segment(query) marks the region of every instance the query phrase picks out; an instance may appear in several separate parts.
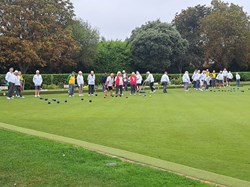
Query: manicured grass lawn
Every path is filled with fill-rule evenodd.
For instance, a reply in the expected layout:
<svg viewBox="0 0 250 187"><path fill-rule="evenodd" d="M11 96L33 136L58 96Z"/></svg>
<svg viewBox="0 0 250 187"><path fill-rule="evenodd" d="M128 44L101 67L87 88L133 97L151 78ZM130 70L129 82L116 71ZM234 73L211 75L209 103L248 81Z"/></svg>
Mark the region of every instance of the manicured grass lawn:
<svg viewBox="0 0 250 187"><path fill-rule="evenodd" d="M0 149L1 154L0 165L0 187L15 186L129 186L184 186L208 186L208 185L166 172L133 164L125 163L117 159L115 159L75 147L33 137L17 133L0 130L0 140L1 144Z"/></svg>
<svg viewBox="0 0 250 187"><path fill-rule="evenodd" d="M50 106L44 101L31 97L21 100L16 99L9 101L2 97L0 99L0 121L6 123L37 130L51 133L117 148L130 151L197 168L245 180L250 181L250 117L249 113L250 109L250 92L247 87L244 87L245 92L238 91L234 92L197 92L193 90L185 94L181 89L169 90L169 95L162 95L159 91L151 97L136 96L127 96L130 98L108 98L104 99L102 94L97 97L91 97L92 103L89 102L89 97L85 96L82 102L78 96L72 98L68 98L64 95L49 95L48 98L53 98L60 99L61 103L57 104L53 102ZM66 98L68 103L63 103Z"/></svg>

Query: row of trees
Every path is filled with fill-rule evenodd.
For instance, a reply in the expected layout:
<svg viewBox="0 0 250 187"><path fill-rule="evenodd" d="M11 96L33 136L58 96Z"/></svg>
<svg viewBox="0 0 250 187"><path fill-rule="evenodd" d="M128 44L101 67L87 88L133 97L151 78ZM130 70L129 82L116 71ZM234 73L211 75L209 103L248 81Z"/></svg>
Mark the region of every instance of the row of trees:
<svg viewBox="0 0 250 187"><path fill-rule="evenodd" d="M131 36L124 41L117 40L113 41L108 41L104 38L100 38L99 32L86 22L82 20L78 20L74 19L74 9L70 0L1 0L0 5L0 70L3 74L10 65L16 67L23 72L32 72L38 68L43 68L43 72L52 73L56 73L69 72L73 70L78 70L89 71L92 69L98 72L114 72L124 69L128 71L138 70L144 72L149 70L153 72L161 72L164 70L168 70L172 72L181 72L185 69L204 68L213 68L217 69L228 68L232 70L250 70L250 24L249 17L239 5L225 3L220 0L212 0L211 6L199 5L187 9L176 15L172 23L166 23L159 20L149 22L133 30Z"/></svg>

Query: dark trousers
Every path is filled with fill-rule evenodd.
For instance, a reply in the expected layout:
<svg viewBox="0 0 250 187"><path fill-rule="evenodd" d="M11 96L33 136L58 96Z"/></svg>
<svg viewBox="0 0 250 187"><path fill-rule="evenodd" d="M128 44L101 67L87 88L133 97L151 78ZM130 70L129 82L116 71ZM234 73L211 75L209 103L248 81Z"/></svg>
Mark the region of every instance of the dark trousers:
<svg viewBox="0 0 250 187"><path fill-rule="evenodd" d="M15 85L16 95L22 97L22 95L21 86L17 85L16 87Z"/></svg>
<svg viewBox="0 0 250 187"><path fill-rule="evenodd" d="M240 87L240 80L236 80L236 86L239 87Z"/></svg>
<svg viewBox="0 0 250 187"><path fill-rule="evenodd" d="M11 97L13 96L15 89L15 84L10 82L9 83L9 84L8 97L12 98Z"/></svg>
<svg viewBox="0 0 250 187"><path fill-rule="evenodd" d="M123 86L122 85L118 85L117 87L116 85L116 94L117 96L119 91L120 91L120 95L122 95L122 90Z"/></svg>
<svg viewBox="0 0 250 187"><path fill-rule="evenodd" d="M94 85L89 85L88 88L88 94L94 94Z"/></svg>
<svg viewBox="0 0 250 187"><path fill-rule="evenodd" d="M196 81L193 81L193 88L196 88Z"/></svg>
<svg viewBox="0 0 250 187"><path fill-rule="evenodd" d="M216 85L216 79L214 78L212 78L212 87L215 87Z"/></svg>
<svg viewBox="0 0 250 187"><path fill-rule="evenodd" d="M200 89L200 81L198 79L196 82L196 86L195 87L196 89Z"/></svg>
<svg viewBox="0 0 250 187"><path fill-rule="evenodd" d="M106 84L104 83L102 83L102 88L103 92L106 91Z"/></svg>
<svg viewBox="0 0 250 187"><path fill-rule="evenodd" d="M128 87L127 84L128 86L127 82L124 81L124 90L127 91L128 91Z"/></svg>
<svg viewBox="0 0 250 187"><path fill-rule="evenodd" d="M154 84L154 82L151 82L150 84L150 88L152 92L155 91Z"/></svg>
<svg viewBox="0 0 250 187"><path fill-rule="evenodd" d="M209 85L206 81L205 86L206 86L205 89L208 90L209 89Z"/></svg>
<svg viewBox="0 0 250 187"><path fill-rule="evenodd" d="M136 90L136 85L131 85L131 94L135 94Z"/></svg>
<svg viewBox="0 0 250 187"><path fill-rule="evenodd" d="M74 89L75 85L73 84L69 84L69 95L72 96L74 95Z"/></svg>
<svg viewBox="0 0 250 187"><path fill-rule="evenodd" d="M163 93L167 93L167 84L169 83L165 82L162 82L163 88Z"/></svg>

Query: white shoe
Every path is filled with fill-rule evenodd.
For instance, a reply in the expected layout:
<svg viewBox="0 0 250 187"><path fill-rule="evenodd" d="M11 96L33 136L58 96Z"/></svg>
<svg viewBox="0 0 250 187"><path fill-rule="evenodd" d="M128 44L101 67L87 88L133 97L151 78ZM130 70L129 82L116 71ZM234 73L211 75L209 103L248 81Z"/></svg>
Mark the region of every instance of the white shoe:
<svg viewBox="0 0 250 187"><path fill-rule="evenodd" d="M9 100L12 98L8 97L6 98Z"/></svg>
<svg viewBox="0 0 250 187"><path fill-rule="evenodd" d="M40 95L37 95L37 97L40 97Z"/></svg>
<svg viewBox="0 0 250 187"><path fill-rule="evenodd" d="M35 98L39 96L35 95Z"/></svg>
<svg viewBox="0 0 250 187"><path fill-rule="evenodd" d="M69 97L72 97L70 94Z"/></svg>
<svg viewBox="0 0 250 187"><path fill-rule="evenodd" d="M155 93L157 91L155 90L152 92Z"/></svg>

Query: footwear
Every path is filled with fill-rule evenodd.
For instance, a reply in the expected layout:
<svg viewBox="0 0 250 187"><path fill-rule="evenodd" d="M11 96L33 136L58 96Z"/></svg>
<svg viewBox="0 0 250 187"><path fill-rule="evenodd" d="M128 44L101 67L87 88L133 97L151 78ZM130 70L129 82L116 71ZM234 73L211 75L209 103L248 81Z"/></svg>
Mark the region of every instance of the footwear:
<svg viewBox="0 0 250 187"><path fill-rule="evenodd" d="M36 94L35 97L38 97Z"/></svg>
<svg viewBox="0 0 250 187"><path fill-rule="evenodd" d="M40 97L40 95L37 95L37 97Z"/></svg>
<svg viewBox="0 0 250 187"><path fill-rule="evenodd" d="M20 98L24 99L22 98L26 98L23 96L21 97Z"/></svg>
<svg viewBox="0 0 250 187"><path fill-rule="evenodd" d="M8 97L6 98L9 100L12 98Z"/></svg>
<svg viewBox="0 0 250 187"><path fill-rule="evenodd" d="M69 97L72 97L70 94Z"/></svg>
<svg viewBox="0 0 250 187"><path fill-rule="evenodd" d="M152 92L155 93L157 91L155 90Z"/></svg>

